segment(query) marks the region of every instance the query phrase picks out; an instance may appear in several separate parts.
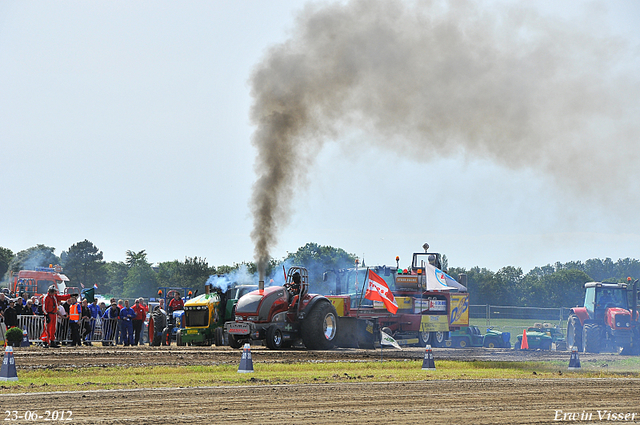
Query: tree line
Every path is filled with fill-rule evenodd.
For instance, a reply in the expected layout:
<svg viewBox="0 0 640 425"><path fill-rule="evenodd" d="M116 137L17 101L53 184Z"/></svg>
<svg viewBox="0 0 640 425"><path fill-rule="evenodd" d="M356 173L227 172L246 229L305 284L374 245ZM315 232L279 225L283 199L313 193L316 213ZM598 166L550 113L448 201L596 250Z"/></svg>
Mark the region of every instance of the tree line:
<svg viewBox="0 0 640 425"><path fill-rule="evenodd" d="M252 262L235 263L231 265L211 266L204 257L185 257L184 261L175 260L152 264L145 251L127 251L125 262L104 261L102 252L91 241L85 240L75 244L56 257L54 247L38 245L14 254L10 249L0 247L0 275L6 283L11 274L23 269L60 264L74 286L91 287L97 285L99 294L121 297L155 296L159 287L169 286L186 287L203 292L205 284L211 275L226 275L244 267L249 275L256 274L256 265ZM640 278L640 260L627 258L614 261L608 258L550 264L535 268L525 274L520 267L506 266L495 272L485 268L475 267L468 269L460 267L448 267L448 261L443 261L447 273L455 278L465 273L472 304L548 307L568 307L581 304L584 296L583 284L590 281L617 282L626 282L627 277ZM322 274L325 270L352 267L357 257L339 248L309 243L280 260L271 259L266 275L277 273L282 264L301 265L308 268L313 287L321 293L330 293L331 289L323 286Z"/></svg>
<svg viewBox="0 0 640 425"><path fill-rule="evenodd" d="M99 294L107 296L131 298L142 296L153 298L161 287L185 287L203 294L205 284L210 276L230 274L243 267L248 275L255 275L257 270L256 264L252 262L235 263L231 265L211 266L204 257L185 257L184 261L174 260L154 264L150 262L145 250L136 252L127 250L125 262L106 262L101 251L91 242L86 239L73 245L59 256L55 255L55 248L40 244L14 254L10 249L0 247L0 278L6 287L12 274L21 270L58 264L62 266L64 274L69 278L72 286L90 288L97 285ZM341 268L348 267L354 263L356 256L341 249L310 243L289 254L282 260L270 260L267 270L267 275L274 274L283 263L296 264L308 264L310 274L319 274L321 278L323 264L330 268Z"/></svg>

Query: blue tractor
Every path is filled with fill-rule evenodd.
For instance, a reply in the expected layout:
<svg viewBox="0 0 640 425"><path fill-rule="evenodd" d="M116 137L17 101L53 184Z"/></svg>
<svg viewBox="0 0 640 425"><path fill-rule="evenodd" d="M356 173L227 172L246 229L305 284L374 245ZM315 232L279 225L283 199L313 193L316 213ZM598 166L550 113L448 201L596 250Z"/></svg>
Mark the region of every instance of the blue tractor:
<svg viewBox="0 0 640 425"><path fill-rule="evenodd" d="M176 341L179 330L185 328L185 314L183 306L184 302L192 298L194 294L190 288L182 287L161 287L158 291L158 299L162 299L164 304L164 308L157 306L151 314L151 319L149 322L150 345L155 346L161 345L166 346L171 345L172 341ZM170 305L172 299L180 299L182 302L182 307L174 308Z"/></svg>

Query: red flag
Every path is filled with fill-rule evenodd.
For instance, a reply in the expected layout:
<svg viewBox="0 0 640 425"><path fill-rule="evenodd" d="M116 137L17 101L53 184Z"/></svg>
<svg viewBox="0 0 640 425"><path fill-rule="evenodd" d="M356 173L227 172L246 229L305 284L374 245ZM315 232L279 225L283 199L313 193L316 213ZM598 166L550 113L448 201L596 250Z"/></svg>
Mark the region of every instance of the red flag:
<svg viewBox="0 0 640 425"><path fill-rule="evenodd" d="M389 289L385 281L378 275L374 272L369 270L366 290L365 294L365 298L370 300L383 302L388 311L394 314L398 311L398 306L392 293Z"/></svg>

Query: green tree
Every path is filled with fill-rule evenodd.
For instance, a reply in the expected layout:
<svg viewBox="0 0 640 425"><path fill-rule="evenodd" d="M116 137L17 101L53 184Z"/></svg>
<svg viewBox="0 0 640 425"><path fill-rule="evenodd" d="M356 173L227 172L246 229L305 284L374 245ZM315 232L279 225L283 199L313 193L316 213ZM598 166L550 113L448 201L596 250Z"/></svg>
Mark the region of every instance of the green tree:
<svg viewBox="0 0 640 425"><path fill-rule="evenodd" d="M355 254L350 254L340 248L336 248L329 246L324 246L314 243L307 243L304 247L300 247L295 253L291 253L284 259L287 264L306 267L309 273L310 285L310 291L316 291L320 293L329 293L335 288L330 288L326 286L322 279L323 273L328 270L334 270L353 266L357 257Z"/></svg>
<svg viewBox="0 0 640 425"><path fill-rule="evenodd" d="M177 261L165 262L159 264L157 274L158 287L169 286L185 287L190 288L194 291L204 292L204 286L209 276L216 273L216 268L208 265L206 259L195 257L186 257L184 262Z"/></svg>
<svg viewBox="0 0 640 425"><path fill-rule="evenodd" d="M6 248L0 247L0 280L4 280L1 278L8 272L10 263L14 256L14 253L10 249ZM5 278L8 280L8 277Z"/></svg>
<svg viewBox="0 0 640 425"><path fill-rule="evenodd" d="M562 269L550 274L546 274L535 281L530 285L531 291L528 300L521 305L540 307L569 307L577 305L582 305L584 298L584 293L583 284L592 280L585 272L575 269Z"/></svg>
<svg viewBox="0 0 640 425"><path fill-rule="evenodd" d="M74 286L79 286L80 282L86 287L91 287L95 284L98 285L103 284L106 280L107 272L103 258L103 254L91 241L85 240L72 245L67 252L63 251L61 254L61 259L65 274L69 277Z"/></svg>
<svg viewBox="0 0 640 425"><path fill-rule="evenodd" d="M144 264L148 265L146 252L144 250L137 252L132 251L127 249L126 253L127 257L126 260L126 265L131 268L139 264Z"/></svg>
<svg viewBox="0 0 640 425"><path fill-rule="evenodd" d="M124 281L130 268L123 262L117 262L113 261L106 264L107 276L104 285L98 287L98 293L105 295L109 295L114 297L118 297L122 296Z"/></svg>
<svg viewBox="0 0 640 425"><path fill-rule="evenodd" d="M128 268L127 275L123 282L123 290L122 295L125 297L136 297L140 296L149 297L154 296L157 288L157 281L156 274L147 260L147 255L145 251L135 252L128 250L126 262Z"/></svg>
<svg viewBox="0 0 640 425"><path fill-rule="evenodd" d="M47 267L50 265L55 265L61 263L60 259L54 254L55 248L40 244L19 252L13 257L9 265L9 270L12 272L17 272L23 270L33 269L37 267Z"/></svg>

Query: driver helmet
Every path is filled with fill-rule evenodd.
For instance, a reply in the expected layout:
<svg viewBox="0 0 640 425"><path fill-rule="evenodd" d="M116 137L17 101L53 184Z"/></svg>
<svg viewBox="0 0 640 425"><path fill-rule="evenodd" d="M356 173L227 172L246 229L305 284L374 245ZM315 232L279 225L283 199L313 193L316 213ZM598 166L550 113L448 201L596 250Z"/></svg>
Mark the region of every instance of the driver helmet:
<svg viewBox="0 0 640 425"><path fill-rule="evenodd" d="M298 284L302 283L301 282L301 277L299 273L297 272L295 272L292 277L292 279L293 283Z"/></svg>
<svg viewBox="0 0 640 425"><path fill-rule="evenodd" d="M431 253L428 257L428 261L431 265L435 265L436 261L436 256L432 254Z"/></svg>

